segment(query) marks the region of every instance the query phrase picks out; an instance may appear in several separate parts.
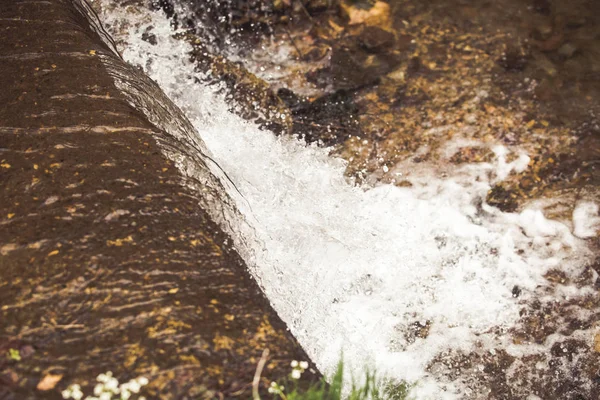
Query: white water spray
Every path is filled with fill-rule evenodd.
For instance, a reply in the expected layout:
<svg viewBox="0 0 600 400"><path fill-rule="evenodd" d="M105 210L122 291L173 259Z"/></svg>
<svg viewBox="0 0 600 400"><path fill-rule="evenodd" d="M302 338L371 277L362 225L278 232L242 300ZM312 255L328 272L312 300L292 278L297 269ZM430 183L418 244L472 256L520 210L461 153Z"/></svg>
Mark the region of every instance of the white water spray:
<svg viewBox="0 0 600 400"><path fill-rule="evenodd" d="M173 39L168 21L160 14L122 14L112 11L103 15L118 40L125 42L124 57L128 62L142 66L189 118L221 167L230 176L242 195L231 193L252 229L240 224L234 233L244 239L236 245L275 308L314 361L326 373L333 370L343 349L346 362L355 373L368 364L396 379L418 382L412 393L419 398L460 398L463 388L456 382L445 382L427 372L425 367L440 353L453 349L469 352L476 342L492 348L503 344L503 339L491 334L492 328L509 328L518 321L521 304L537 294L539 287L548 286L542 275L553 267L568 265L574 274L581 269L589 255L585 242L574 237L566 224L545 219L540 211L526 210L518 214L504 213L482 202L494 181L527 167L528 157L522 153L512 162L506 162L506 148L495 147L496 161L452 169L446 178L440 178L433 169L421 166L419 171L411 171L409 165L395 166L398 171L410 172L413 187L403 188L387 185L364 189L350 185L344 177L345 161L330 157L327 151L288 137L277 137L234 115L216 90L194 81L198 76L186 55L192 50L187 43ZM415 323L430 326L427 338L410 337L408 333ZM159 41L156 46L141 40L141 35L150 28ZM566 285L556 296L575 294L578 289ZM118 25L127 20L127 34L119 34ZM510 292L515 285L523 291L518 300ZM578 230L588 235L587 226Z"/></svg>

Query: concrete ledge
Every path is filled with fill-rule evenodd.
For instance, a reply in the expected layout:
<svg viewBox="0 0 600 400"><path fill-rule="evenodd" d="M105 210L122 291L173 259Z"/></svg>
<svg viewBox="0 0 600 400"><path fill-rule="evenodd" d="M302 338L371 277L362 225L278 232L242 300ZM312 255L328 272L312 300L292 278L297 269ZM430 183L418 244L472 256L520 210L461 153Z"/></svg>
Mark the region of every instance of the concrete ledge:
<svg viewBox="0 0 600 400"><path fill-rule="evenodd" d="M123 381L143 374L151 380L146 397L173 398L248 398L257 360L265 347L272 353L264 374L272 380L289 373L289 360L308 358L270 306L235 251L224 245L228 238L199 205L205 202L161 151L156 138L168 142L169 132L147 119L116 86L106 67L106 58L114 64L125 64L81 11L83 3L60 0L0 0L0 184L0 384L0 399L53 398L70 383L93 384L97 374L110 370ZM42 378L50 374L63 376L54 389L45 392L36 388ZM21 361L11 360L4 356L10 348L20 350Z"/></svg>

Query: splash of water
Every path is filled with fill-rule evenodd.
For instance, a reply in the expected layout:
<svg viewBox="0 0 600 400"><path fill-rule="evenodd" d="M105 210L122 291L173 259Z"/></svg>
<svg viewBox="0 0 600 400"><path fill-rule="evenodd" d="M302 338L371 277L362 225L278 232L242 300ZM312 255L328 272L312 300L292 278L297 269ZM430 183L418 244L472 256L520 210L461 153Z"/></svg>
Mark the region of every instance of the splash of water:
<svg viewBox="0 0 600 400"><path fill-rule="evenodd" d="M528 209L520 213L504 213L485 204L484 199L491 186L514 171L527 169L528 156L521 152L512 163L507 161L508 150L501 146L494 148L495 162L451 168L443 178L427 164L414 171L410 165L397 165L395 171L410 171L413 187L355 187L344 178L345 161L330 157L326 150L289 137L277 137L234 115L214 87L206 87L188 59L189 45L173 38L170 23L159 14L121 14L113 9L103 15L113 34L125 45L123 53L128 62L142 66L189 118L213 157L235 184L240 193L228 189L246 222L228 221L238 249L275 308L316 363L325 373L334 369L343 348L346 363L356 372L371 364L396 379L419 382L412 393L421 398L454 398L462 393L461 385L426 372L430 360L451 349L470 352L476 344L485 348L506 346L506 339L493 333L509 329L518 321L520 307L548 286L543 276L550 268L567 265L572 273L578 273L590 256L585 243L574 236L566 224L546 219L539 210ZM555 296L573 295L585 290L567 286L555 290ZM145 31L152 30L159 42L155 46L140 39ZM409 335L415 325L429 328L425 338ZM522 293L517 300L511 290L517 285Z"/></svg>

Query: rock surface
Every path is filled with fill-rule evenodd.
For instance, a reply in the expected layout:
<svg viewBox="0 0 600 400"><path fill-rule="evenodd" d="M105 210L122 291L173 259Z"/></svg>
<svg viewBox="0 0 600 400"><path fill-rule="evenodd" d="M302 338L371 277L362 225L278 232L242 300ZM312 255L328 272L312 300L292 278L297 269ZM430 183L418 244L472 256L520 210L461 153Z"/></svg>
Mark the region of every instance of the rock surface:
<svg viewBox="0 0 600 400"><path fill-rule="evenodd" d="M289 372L289 360L308 358L270 306L236 252L227 245L228 238L200 205L208 201L190 186L203 187L203 182L190 182L164 154L175 154L183 139L171 137L167 124L189 125L172 104L162 104L172 121L150 121L140 107L153 102L133 98L144 91L125 93L115 85L117 69L132 70L124 64L97 20L87 18L91 11L84 2L63 0L39 1L13 0L0 4L0 102L0 183L2 194L0 213L0 399L60 398L59 391L74 381L87 388L98 374L110 370L123 381L142 375L150 379L145 395L149 398L250 398L252 377L263 348L272 352L262 379L277 379ZM153 86L149 79L139 78L147 87ZM317 375L306 374L308 381ZM207 167L199 161L197 168Z"/></svg>

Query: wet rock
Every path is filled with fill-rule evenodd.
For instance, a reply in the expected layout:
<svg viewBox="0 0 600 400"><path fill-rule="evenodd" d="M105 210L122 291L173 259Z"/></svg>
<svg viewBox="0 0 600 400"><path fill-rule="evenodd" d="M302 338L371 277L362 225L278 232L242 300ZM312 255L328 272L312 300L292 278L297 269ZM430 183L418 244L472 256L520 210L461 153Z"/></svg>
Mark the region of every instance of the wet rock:
<svg viewBox="0 0 600 400"><path fill-rule="evenodd" d="M413 43L414 41L414 37L410 35L404 34L400 34L402 35L398 35L398 37L396 41L396 48L400 51L404 51L409 49Z"/></svg>
<svg viewBox="0 0 600 400"><path fill-rule="evenodd" d="M406 341L410 344L414 343L418 339L424 339L428 337L430 329L432 325L431 321L426 320L424 321L416 321L409 325L408 329L406 330L405 337Z"/></svg>
<svg viewBox="0 0 600 400"><path fill-rule="evenodd" d="M371 53L379 53L392 47L395 43L395 37L393 33L374 26L366 26L358 36L358 40L364 49Z"/></svg>
<svg viewBox="0 0 600 400"><path fill-rule="evenodd" d="M377 82L381 76L393 70L400 62L399 56L392 53L376 55L368 53L355 44L346 45L342 44L333 48L331 58L329 72L334 86L338 89L350 89L359 88Z"/></svg>
<svg viewBox="0 0 600 400"><path fill-rule="evenodd" d="M511 291L512 297L517 298L521 295L522 291L522 289L517 285L513 286L513 287Z"/></svg>
<svg viewBox="0 0 600 400"><path fill-rule="evenodd" d="M584 342L580 340L570 339L565 340L556 342L551 348L551 354L556 357L566 357L569 361L573 361L573 358L578 356L579 353L583 353L588 352L589 346Z"/></svg>
<svg viewBox="0 0 600 400"><path fill-rule="evenodd" d="M163 10L167 16L168 18L172 18L175 14L175 10L174 5L172 0L152 0L150 4L151 7L156 10Z"/></svg>
<svg viewBox="0 0 600 400"><path fill-rule="evenodd" d="M329 9L332 4L332 0L309 0L305 5L306 9L310 12L313 13L317 13L322 12L328 9Z"/></svg>
<svg viewBox="0 0 600 400"><path fill-rule="evenodd" d="M550 0L533 0L533 9L538 13L544 15L548 15L551 13L552 9L552 5Z"/></svg>
<svg viewBox="0 0 600 400"><path fill-rule="evenodd" d="M502 57L498 60L498 64L502 66L506 71L521 71L525 69L528 63L529 59L529 54L526 48L522 46L513 45L508 47Z"/></svg>
<svg viewBox="0 0 600 400"><path fill-rule="evenodd" d="M200 70L211 73L205 77L208 83L224 83L227 87L225 91L226 97L232 105L231 111L240 114L243 118L254 121L263 128L271 130L279 134L290 132L292 128L292 123L289 110L267 83L238 64L230 61L225 57L213 54L202 42L198 36L189 33L182 37L193 45L192 59Z"/></svg>
<svg viewBox="0 0 600 400"><path fill-rule="evenodd" d="M353 136L361 135L360 127L356 117L359 111L351 93L345 90L339 90L331 94L325 95L311 102L298 96L286 89L282 89L277 93L289 106L293 116L294 124L293 133L303 137L309 142L315 142L319 141L327 145L337 144Z"/></svg>
<svg viewBox="0 0 600 400"><path fill-rule="evenodd" d="M537 53L534 57L535 61L535 66L540 70L544 72L547 76L552 77L556 76L558 72L556 65L545 55L541 53Z"/></svg>
<svg viewBox="0 0 600 400"><path fill-rule="evenodd" d="M151 29L150 27L149 30L148 30L142 34L142 40L143 40L153 45L156 45L157 43L157 39L155 34L150 31Z"/></svg>
<svg viewBox="0 0 600 400"><path fill-rule="evenodd" d="M485 201L490 205L497 207L501 210L507 212L513 212L517 210L518 206L518 198L516 194L499 184L493 187L489 192Z"/></svg>
<svg viewBox="0 0 600 400"><path fill-rule="evenodd" d="M454 164L472 163L479 162L489 162L493 160L495 156L493 152L490 149L482 147L462 147L451 157L449 161Z"/></svg>
<svg viewBox="0 0 600 400"><path fill-rule="evenodd" d="M555 51L560 48L565 38L563 30L556 30L548 39L539 41L533 41L534 45L540 50L544 52L551 52Z"/></svg>
<svg viewBox="0 0 600 400"><path fill-rule="evenodd" d="M564 43L558 50L558 54L563 57L567 59L573 57L577 51L578 50L576 46L570 43Z"/></svg>
<svg viewBox="0 0 600 400"><path fill-rule="evenodd" d="M534 29L533 34L533 38L536 40L543 41L549 39L552 35L553 31L553 27L551 23L549 22L545 22L538 24Z"/></svg>

